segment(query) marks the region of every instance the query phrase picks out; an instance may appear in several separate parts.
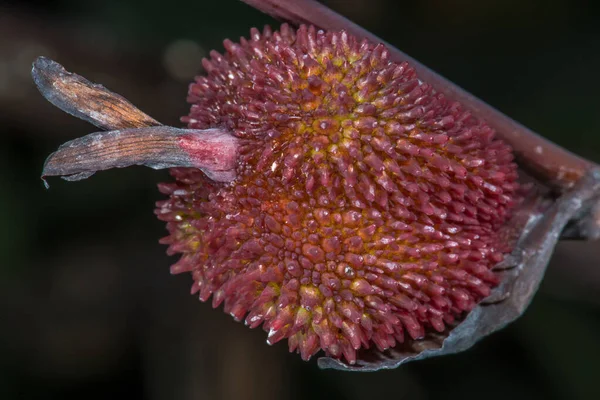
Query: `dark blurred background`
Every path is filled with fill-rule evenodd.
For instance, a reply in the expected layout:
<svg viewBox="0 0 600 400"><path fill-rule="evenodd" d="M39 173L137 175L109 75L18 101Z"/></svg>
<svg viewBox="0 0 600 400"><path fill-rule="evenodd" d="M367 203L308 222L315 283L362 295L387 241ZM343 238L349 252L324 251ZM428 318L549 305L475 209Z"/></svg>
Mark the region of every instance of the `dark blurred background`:
<svg viewBox="0 0 600 400"><path fill-rule="evenodd" d="M600 243L562 243L558 248L542 288L524 318L463 354L409 364L396 370L362 374L318 370L315 360L305 363L283 343L266 346L264 331L250 330L188 294L191 282L189 275L170 276L168 268L174 261L157 242L167 231L153 215L154 201L161 199L155 184L169 179L167 172L138 167L99 173L90 179L72 184L53 178L47 191L38 177L45 157L65 141L97 130L53 107L40 96L29 77L31 62L39 55L49 56L76 72L121 94L164 124L176 125L187 110L186 85L200 70L200 59L214 48L222 50L221 40L246 35L250 27L276 22L237 0L92 0L18 0L0 3L0 399L379 399L600 399ZM494 1L464 0L328 0L327 4L451 79L519 121L581 155L600 161L600 3L592 0L516 0Z"/></svg>

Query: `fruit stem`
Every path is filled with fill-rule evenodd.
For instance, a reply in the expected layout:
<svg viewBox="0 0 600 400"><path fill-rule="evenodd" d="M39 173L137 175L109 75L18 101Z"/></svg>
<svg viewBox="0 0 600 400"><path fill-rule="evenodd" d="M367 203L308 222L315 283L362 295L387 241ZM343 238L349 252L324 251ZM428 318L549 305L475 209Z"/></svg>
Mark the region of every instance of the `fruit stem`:
<svg viewBox="0 0 600 400"><path fill-rule="evenodd" d="M97 171L134 165L143 165L156 169L176 167L192 167L202 169L210 179L220 182L231 182L235 177L235 168L239 140L224 129L211 129L203 130L181 129L165 126L141 111L123 97L76 74L67 71L59 63L44 57L40 57L33 63L32 76L42 95L54 105L66 112L108 131L93 133L66 143L48 157L43 168L42 177L46 186L48 186L44 178L48 176L61 176L67 180L78 180L87 178Z"/></svg>
<svg viewBox="0 0 600 400"><path fill-rule="evenodd" d="M177 167L190 167L202 169L210 179L220 182L229 182L235 178L235 167L239 140L228 132L220 129L210 129L204 130L182 129L165 126L155 126L93 133L66 143L48 157L43 168L42 179L48 176L61 176L67 180L78 180L87 178L97 171L113 168L121 168L133 165L142 165L157 169Z"/></svg>
<svg viewBox="0 0 600 400"><path fill-rule="evenodd" d="M507 142L513 149L520 165L523 169L542 180L548 186L562 190L570 188L592 167L598 165L580 157L542 137L430 69L413 58L327 7L313 0L241 0L246 3L276 18L284 20L296 25L303 24L310 24L326 30L345 30L356 37L365 38L374 43L382 43L388 47L392 61L410 63L422 80L428 83L436 90L449 98L462 104L477 117L485 121L496 130L498 136Z"/></svg>

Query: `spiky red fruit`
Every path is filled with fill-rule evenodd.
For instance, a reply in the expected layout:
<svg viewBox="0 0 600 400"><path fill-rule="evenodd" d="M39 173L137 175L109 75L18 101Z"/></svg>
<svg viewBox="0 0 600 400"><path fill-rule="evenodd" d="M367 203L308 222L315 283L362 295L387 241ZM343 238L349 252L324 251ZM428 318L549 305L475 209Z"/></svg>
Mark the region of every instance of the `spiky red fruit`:
<svg viewBox="0 0 600 400"><path fill-rule="evenodd" d="M183 254L171 272L191 272L195 282L192 290L205 302L212 294L214 308L223 303L225 311L253 328L263 324L271 344L287 337L291 351L298 350L305 360L321 349L330 356L355 362L357 349L374 345L382 351L406 340L422 338L427 329L441 331L488 294L498 279L490 269L509 249L498 234L514 203L517 173L510 147L495 138L493 130L419 80L410 65L390 62L386 47L359 41L344 32L324 32L302 26L297 32L285 25L277 32L252 30L250 40L241 39L240 44L225 41L226 55L211 52L211 59L203 62L207 73L190 86L191 115L182 119L191 128L225 127L243 141L238 160L237 179L229 184L216 184L195 169L172 169L175 182L159 187L170 199L158 203L157 215L168 223L169 254Z"/></svg>

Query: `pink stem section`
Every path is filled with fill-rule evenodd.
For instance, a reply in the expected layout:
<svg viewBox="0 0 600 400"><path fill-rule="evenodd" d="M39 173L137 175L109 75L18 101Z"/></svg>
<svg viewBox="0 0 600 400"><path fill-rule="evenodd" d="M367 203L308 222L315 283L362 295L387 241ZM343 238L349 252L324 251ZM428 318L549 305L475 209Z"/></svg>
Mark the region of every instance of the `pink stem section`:
<svg viewBox="0 0 600 400"><path fill-rule="evenodd" d="M42 178L49 176L61 176L67 180L78 180L87 178L97 171L134 165L142 165L157 169L177 167L190 167L202 169L210 179L220 182L228 182L235 179L235 169L238 152L239 140L226 131L219 129L196 130L175 128L166 126L155 126L94 133L65 143L47 158L42 174Z"/></svg>
<svg viewBox="0 0 600 400"><path fill-rule="evenodd" d="M571 187L577 181L595 164L576 155L542 137L430 69L413 58L327 7L313 0L241 0L246 3L274 17L296 24L310 24L326 30L345 30L356 37L365 38L374 43L382 43L387 46L394 61L401 62L406 61L414 67L422 80L430 84L435 90L460 103L477 117L484 120L497 132L498 136L511 145L522 167L529 172L542 179L546 184L563 189Z"/></svg>

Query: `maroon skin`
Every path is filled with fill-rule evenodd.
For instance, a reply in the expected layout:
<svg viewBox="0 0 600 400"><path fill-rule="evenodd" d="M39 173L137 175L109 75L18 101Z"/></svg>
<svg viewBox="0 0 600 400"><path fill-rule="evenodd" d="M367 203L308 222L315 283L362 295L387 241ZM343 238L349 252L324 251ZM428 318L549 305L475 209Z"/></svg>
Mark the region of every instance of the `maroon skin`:
<svg viewBox="0 0 600 400"><path fill-rule="evenodd" d="M393 63L384 45L373 45L342 32L324 32L302 25L297 32L285 24L279 32L252 30L250 39L235 43L225 40L225 55L214 52L203 64L208 76L198 77L189 89L190 115L182 119L191 130L217 128L231 132L239 143L235 180L227 184L211 181L199 169L177 168L170 170L176 182L159 185L161 191L170 197L158 203L156 213L166 223L170 234L161 241L169 246L168 254L182 254L172 273L191 272L194 282L192 289L204 302L212 296L214 308L224 303L224 311L253 328L262 325L271 344L287 337L291 351L298 351L305 361L321 349L329 356L355 363L357 350L374 345L382 351L404 341L422 338L427 330L444 331L490 293L499 280L491 269L511 249L498 233L518 201L517 169L510 146L498 139L490 127L419 80L413 68L406 63Z"/></svg>

